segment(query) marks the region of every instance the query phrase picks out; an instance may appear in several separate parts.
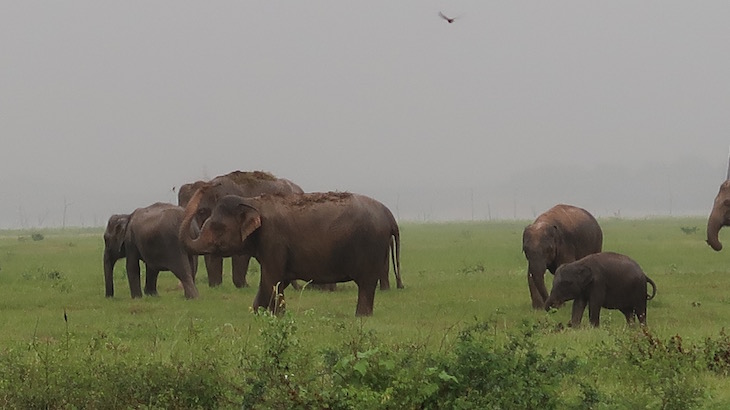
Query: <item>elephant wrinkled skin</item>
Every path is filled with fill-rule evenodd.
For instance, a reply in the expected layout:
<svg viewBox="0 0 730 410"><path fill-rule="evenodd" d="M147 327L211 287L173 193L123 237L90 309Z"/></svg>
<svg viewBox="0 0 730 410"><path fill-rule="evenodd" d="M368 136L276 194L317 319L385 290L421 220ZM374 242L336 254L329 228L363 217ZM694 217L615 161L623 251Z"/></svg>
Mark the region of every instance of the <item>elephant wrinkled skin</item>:
<svg viewBox="0 0 730 410"><path fill-rule="evenodd" d="M157 295L157 278L160 271L170 270L181 282L186 298L195 298L199 294L194 282L196 270L194 256L186 251L179 240L179 232L184 212L183 208L171 204L156 203L144 208L139 208L130 214L118 214L110 217L104 235L105 247L103 257L106 296L111 298L114 294L113 271L115 261L126 257L126 268L132 298L142 297L139 261L144 261L146 268L144 293L148 295ZM196 225L188 225L189 234L197 233Z"/></svg>
<svg viewBox="0 0 730 410"><path fill-rule="evenodd" d="M594 326L599 326L601 308L618 309L624 314L628 323L632 323L637 316L641 325L646 325L647 300L652 299L656 293L656 285L643 271L637 263L627 256L611 252L603 252L589 255L577 261L562 265L556 271L551 293L545 305L546 310L562 305L566 300L574 300L572 309L571 326L575 327L579 326L586 306L588 306L590 323ZM653 290L651 295L647 295L647 282L651 285Z"/></svg>
<svg viewBox="0 0 730 410"><path fill-rule="evenodd" d="M574 261L590 254L601 252L603 236L602 230L593 216L584 209L569 205L559 204L537 217L535 221L524 229L523 236L523 251L528 262L528 283L533 309L542 309L548 296L544 279L545 269L549 270L553 275L560 265Z"/></svg>
<svg viewBox="0 0 730 410"><path fill-rule="evenodd" d="M375 290L379 279L388 275L390 253L400 288L400 240L398 227L392 214L382 203L365 196L348 193L312 193L296 195L264 195L253 198L230 195L220 199L194 239L190 234L190 224L200 208L200 203L209 188L203 187L196 192L187 207L180 231L180 238L190 252L198 254L214 254L224 256L239 254L253 255L261 264L261 280L253 305L255 312L261 305L273 311L278 311L277 300L283 301L282 291L295 279L323 283L354 281L358 287L357 316L372 315Z"/></svg>

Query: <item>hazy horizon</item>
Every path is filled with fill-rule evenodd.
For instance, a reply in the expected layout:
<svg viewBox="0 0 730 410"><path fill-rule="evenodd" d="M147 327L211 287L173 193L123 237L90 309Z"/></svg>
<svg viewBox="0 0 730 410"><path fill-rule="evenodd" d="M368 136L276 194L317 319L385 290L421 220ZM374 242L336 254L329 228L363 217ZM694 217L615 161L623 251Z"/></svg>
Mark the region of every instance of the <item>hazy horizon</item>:
<svg viewBox="0 0 730 410"><path fill-rule="evenodd" d="M592 3L569 1L553 4L518 1L491 3L472 1L337 2L327 1L287 4L282 2L88 1L60 2L6 2L0 5L0 120L3 144L0 154L0 228L57 227L66 226L102 226L112 213L125 213L157 201L176 202L172 187L236 170L265 170L298 183L306 191L345 190L369 195L386 204L401 220L424 221L507 219L529 219L559 202L585 207L598 217L623 216L707 215L726 171L730 141L730 24L730 3L665 1ZM439 11L458 17L452 25L438 17Z"/></svg>

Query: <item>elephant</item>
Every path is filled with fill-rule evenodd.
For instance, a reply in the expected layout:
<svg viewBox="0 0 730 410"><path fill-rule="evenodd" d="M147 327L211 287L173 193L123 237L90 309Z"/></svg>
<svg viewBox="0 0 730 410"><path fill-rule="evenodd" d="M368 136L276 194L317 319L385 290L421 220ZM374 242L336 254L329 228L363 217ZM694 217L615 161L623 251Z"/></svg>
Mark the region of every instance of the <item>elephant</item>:
<svg viewBox="0 0 730 410"><path fill-rule="evenodd" d="M146 207L137 209L130 214L117 214L110 217L103 237L105 245L103 257L106 297L114 297L113 269L117 259L126 258L126 269L132 298L142 297L139 261L145 262L146 269L144 294L157 295L157 279L160 271L169 270L179 279L184 291L185 297L189 299L199 297L195 282L196 269L193 255L186 251L179 240L179 232L184 212L184 208L171 204L158 202ZM189 234L196 234L198 225L188 224Z"/></svg>
<svg viewBox="0 0 730 410"><path fill-rule="evenodd" d="M224 194L234 194L246 197L252 197L267 193L274 194L303 193L302 189L298 185L287 179L276 177L269 173L261 171L235 171L215 177L210 182L198 181L180 186L178 193L178 205L185 207L194 193L202 186L211 183L222 183L225 188ZM246 255L235 255L231 257L232 273L232 279L235 286L239 288L248 286L246 279L250 256ZM222 284L223 258L215 255L206 255L204 259L208 276L209 286L213 287ZM204 222L217 199L223 195L216 191L213 196L204 201L197 219L199 226Z"/></svg>
<svg viewBox="0 0 730 410"><path fill-rule="evenodd" d="M720 251L723 247L718 236L721 228L730 225L730 165L729 163L728 176L726 181L721 184L718 194L715 198L712 210L708 218L707 227L707 244L716 251Z"/></svg>
<svg viewBox="0 0 730 410"><path fill-rule="evenodd" d="M523 236L523 251L528 263L527 278L533 309L542 309L548 296L544 279L545 269L549 270L553 275L560 265L574 261L590 254L602 251L603 233L596 219L586 210L572 205L558 204L537 217L535 221L524 229Z"/></svg>
<svg viewBox="0 0 730 410"><path fill-rule="evenodd" d="M250 198L234 195L227 195L218 200L210 215L201 227L197 238L190 235L191 223L200 210L207 190L217 188L208 185L197 190L186 208L183 222L180 228L180 239L191 253L227 256L239 254L252 255L261 264L261 278L257 294L253 302L254 311L266 306L271 312L277 312L283 303L283 290L295 279L323 283L354 281L358 287L358 299L355 312L356 316L372 316L375 291L379 279L388 275L390 253L396 278L400 284L400 236L398 226L389 210L381 203L366 196L344 192L308 193L296 195L266 195Z"/></svg>
<svg viewBox="0 0 730 410"><path fill-rule="evenodd" d="M557 269L550 295L545 304L546 311L561 305L568 300L574 300L570 325L574 327L579 326L586 306L588 306L590 323L595 327L599 326L600 308L618 309L625 315L627 323L631 324L637 316L640 325L646 325L647 300L653 299L656 294L656 285L643 271L636 261L625 255L612 252L603 252L589 255L576 261L564 264ZM652 295L647 295L647 282L652 286Z"/></svg>

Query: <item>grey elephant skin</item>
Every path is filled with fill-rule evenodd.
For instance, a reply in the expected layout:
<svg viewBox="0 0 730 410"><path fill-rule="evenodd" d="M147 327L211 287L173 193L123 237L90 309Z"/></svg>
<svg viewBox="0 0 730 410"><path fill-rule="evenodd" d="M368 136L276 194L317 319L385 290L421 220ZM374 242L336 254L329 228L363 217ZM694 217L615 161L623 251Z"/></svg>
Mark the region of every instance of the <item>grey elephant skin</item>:
<svg viewBox="0 0 730 410"><path fill-rule="evenodd" d="M233 194L245 197L253 197L265 194L280 194L303 193L302 189L298 185L287 179L276 177L269 173L261 171L234 171L227 174L215 177L210 182L198 181L182 185L178 191L178 205L183 207L187 205L193 195L200 187L208 185L216 185L217 189L208 191L208 196L201 200L199 213L196 217L196 221L200 227L209 215L217 200L226 195ZM232 273L232 279L235 286L240 288L248 286L246 279L247 272L250 260L250 255L235 255L231 257ZM208 276L209 286L213 287L222 284L223 258L215 255L206 255L204 259Z"/></svg>
<svg viewBox="0 0 730 410"><path fill-rule="evenodd" d="M586 306L588 306L590 323L595 327L599 326L601 308L620 310L625 315L627 323L631 323L637 318L642 325L646 325L647 301L656 295L656 285L643 271L636 261L625 255L611 252L603 252L587 256L577 261L565 264L558 268L554 279L551 293L545 305L546 311L559 306L567 300L574 300L572 309L571 326L575 327L579 326ZM647 296L647 283L652 286L652 294Z"/></svg>
<svg viewBox="0 0 730 410"><path fill-rule="evenodd" d="M184 213L184 208L166 203L156 203L146 207L137 209L130 214L118 214L110 217L104 234L105 247L103 257L106 297L114 297L113 269L117 259L126 258L126 268L132 298L142 297L140 266L140 260L146 265L144 294L149 295L157 295L157 279L160 271L170 271L180 280L186 298L196 298L199 294L194 282L195 274L194 255L186 251L179 239L179 232ZM198 231L194 225L190 225L191 235Z"/></svg>
<svg viewBox="0 0 730 410"><path fill-rule="evenodd" d="M586 210L572 205L558 204L537 217L535 221L524 229L523 236L523 251L528 263L527 279L533 309L542 309L548 296L544 278L546 268L553 274L563 264L575 261L590 254L602 251L603 233L596 219Z"/></svg>
<svg viewBox="0 0 730 410"><path fill-rule="evenodd" d="M726 180L720 187L718 194L715 198L712 210L708 218L707 227L707 238L706 243L716 251L722 250L722 244L719 240L719 231L724 227L730 225L730 180Z"/></svg>
<svg viewBox="0 0 730 410"><path fill-rule="evenodd" d="M375 290L379 279L388 275L390 254L398 284L402 287L400 276L400 237L398 227L392 214L383 204L369 197L348 193L335 192L292 195L264 195L253 198L230 195L220 199L194 239L190 234L190 225L206 192L205 186L196 192L187 207L180 233L181 240L191 253L227 256L238 254L253 255L261 265L261 281L252 306L256 312L260 306L273 311L279 310L278 300L283 300L282 290L293 280L300 279L317 283L330 283L354 281L358 287L357 316L372 315Z"/></svg>

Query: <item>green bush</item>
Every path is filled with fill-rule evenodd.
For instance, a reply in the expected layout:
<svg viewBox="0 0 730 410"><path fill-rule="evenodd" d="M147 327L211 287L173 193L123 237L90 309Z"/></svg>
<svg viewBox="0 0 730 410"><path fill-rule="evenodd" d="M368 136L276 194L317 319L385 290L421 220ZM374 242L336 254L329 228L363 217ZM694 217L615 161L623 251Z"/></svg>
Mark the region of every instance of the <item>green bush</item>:
<svg viewBox="0 0 730 410"><path fill-rule="evenodd" d="M212 359L192 359L185 361L167 361L129 354L114 358L107 355L96 355L70 360L61 345L52 341L40 342L34 340L27 353L17 350L6 350L0 353L0 408L141 408L217 408L221 406L225 385L219 363Z"/></svg>
<svg viewBox="0 0 730 410"><path fill-rule="evenodd" d="M623 387L626 391L612 395L613 404L619 407L636 408L689 409L701 407L704 394L704 389L700 379L700 371L708 366L702 354L704 350L701 346L685 346L681 336L676 335L664 341L655 335L646 327L641 327L639 331L630 331L624 334L618 334L614 344L605 344L598 354L600 364L590 369L596 373L601 372L608 375L616 385Z"/></svg>
<svg viewBox="0 0 730 410"><path fill-rule="evenodd" d="M553 331L539 324L523 323L516 331L503 333L487 322L478 320L460 330L457 337L437 352L415 343L389 345L381 342L373 331L364 329L364 320L334 323L342 337L320 350L300 343L296 318L288 312L278 317L261 311L256 319L261 326L251 343L242 340L231 328L204 335L193 322L178 337L185 350L161 354L152 347L146 352L130 351L122 338L99 332L89 341L77 340L68 332L59 339L34 337L30 343L0 351L0 408L230 408L263 409L596 409L624 408L687 409L702 407L704 390L699 378L704 370L725 375L730 341L723 331L718 339L710 338L696 345L687 345L678 334L664 341L645 328L629 328L607 341L590 357L579 359L540 348L537 340Z"/></svg>

